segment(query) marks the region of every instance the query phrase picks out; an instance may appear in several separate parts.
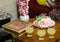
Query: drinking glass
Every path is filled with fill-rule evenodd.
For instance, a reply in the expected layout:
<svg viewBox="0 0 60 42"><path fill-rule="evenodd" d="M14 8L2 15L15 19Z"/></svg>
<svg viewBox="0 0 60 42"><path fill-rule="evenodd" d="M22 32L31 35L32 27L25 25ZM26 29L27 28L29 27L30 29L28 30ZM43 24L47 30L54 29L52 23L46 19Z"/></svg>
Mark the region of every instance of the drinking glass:
<svg viewBox="0 0 60 42"><path fill-rule="evenodd" d="M27 37L32 37L32 34L34 30L33 27L27 27L26 29Z"/></svg>
<svg viewBox="0 0 60 42"><path fill-rule="evenodd" d="M49 38L54 38L54 35L56 31L54 28L48 28L47 31L48 35L49 33Z"/></svg>
<svg viewBox="0 0 60 42"><path fill-rule="evenodd" d="M44 40L45 34L46 36L46 31L41 29L42 30L38 30L37 33L37 34L39 38L39 40Z"/></svg>

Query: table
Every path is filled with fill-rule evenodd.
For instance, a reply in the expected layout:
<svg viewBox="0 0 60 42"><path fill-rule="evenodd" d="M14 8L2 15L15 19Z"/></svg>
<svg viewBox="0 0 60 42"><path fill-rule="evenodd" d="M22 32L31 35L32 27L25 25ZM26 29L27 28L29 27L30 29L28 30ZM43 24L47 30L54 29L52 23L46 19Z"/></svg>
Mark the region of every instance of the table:
<svg viewBox="0 0 60 42"><path fill-rule="evenodd" d="M36 33L38 28L34 27L34 29L33 36L32 37L28 37L27 38L26 33L23 35L19 37L17 34L9 32L12 36L12 37L22 41L25 42L54 42L58 39L60 39L60 22L57 22L56 20L56 24L53 28L57 29L56 30L56 32L54 36L56 36L52 39L48 38L48 34L47 33L44 40L38 40L38 37ZM36 18L32 18L28 21L32 23L35 19ZM5 31L6 31L6 30L5 29ZM7 32L8 32L8 31L7 30Z"/></svg>

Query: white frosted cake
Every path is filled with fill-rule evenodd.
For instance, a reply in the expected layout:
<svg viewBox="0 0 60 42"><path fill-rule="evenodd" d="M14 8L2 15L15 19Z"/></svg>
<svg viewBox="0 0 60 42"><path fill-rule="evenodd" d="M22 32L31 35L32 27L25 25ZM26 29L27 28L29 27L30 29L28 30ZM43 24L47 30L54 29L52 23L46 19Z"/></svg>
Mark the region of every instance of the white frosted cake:
<svg viewBox="0 0 60 42"><path fill-rule="evenodd" d="M44 28L54 26L55 24L55 22L48 16L41 16L40 18L42 19L40 21L36 20L33 22L34 25L38 27Z"/></svg>

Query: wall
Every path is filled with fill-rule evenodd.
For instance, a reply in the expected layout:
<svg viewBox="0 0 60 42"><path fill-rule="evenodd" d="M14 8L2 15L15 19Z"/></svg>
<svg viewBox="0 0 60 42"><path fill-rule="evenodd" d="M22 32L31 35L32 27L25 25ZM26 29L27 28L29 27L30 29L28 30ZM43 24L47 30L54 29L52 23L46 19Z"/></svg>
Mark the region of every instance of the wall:
<svg viewBox="0 0 60 42"><path fill-rule="evenodd" d="M11 14L12 15L12 19L10 20L15 20L17 17L17 9L16 4L16 0L0 0L0 9L1 9Z"/></svg>

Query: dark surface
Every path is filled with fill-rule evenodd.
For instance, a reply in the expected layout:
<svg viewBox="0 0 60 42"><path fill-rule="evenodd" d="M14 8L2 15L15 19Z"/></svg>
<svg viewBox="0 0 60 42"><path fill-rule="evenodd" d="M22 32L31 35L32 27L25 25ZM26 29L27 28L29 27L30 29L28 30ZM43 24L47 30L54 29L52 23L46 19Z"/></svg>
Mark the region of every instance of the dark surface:
<svg viewBox="0 0 60 42"><path fill-rule="evenodd" d="M8 19L0 20L0 42L4 42L6 40L11 38L11 35L5 32L3 28L2 29L2 25L4 25L6 23L10 22L10 18L6 18Z"/></svg>
<svg viewBox="0 0 60 42"><path fill-rule="evenodd" d="M0 29L2 26L3 25L6 23L10 22L10 18L8 18L6 19L0 20Z"/></svg>
<svg viewBox="0 0 60 42"><path fill-rule="evenodd" d="M29 13L30 17L35 17L35 16L40 14L41 13L49 13L52 9L52 7L43 6L38 4L36 1L37 0L30 0L29 3Z"/></svg>
<svg viewBox="0 0 60 42"><path fill-rule="evenodd" d="M56 42L60 42L60 39L57 39Z"/></svg>

